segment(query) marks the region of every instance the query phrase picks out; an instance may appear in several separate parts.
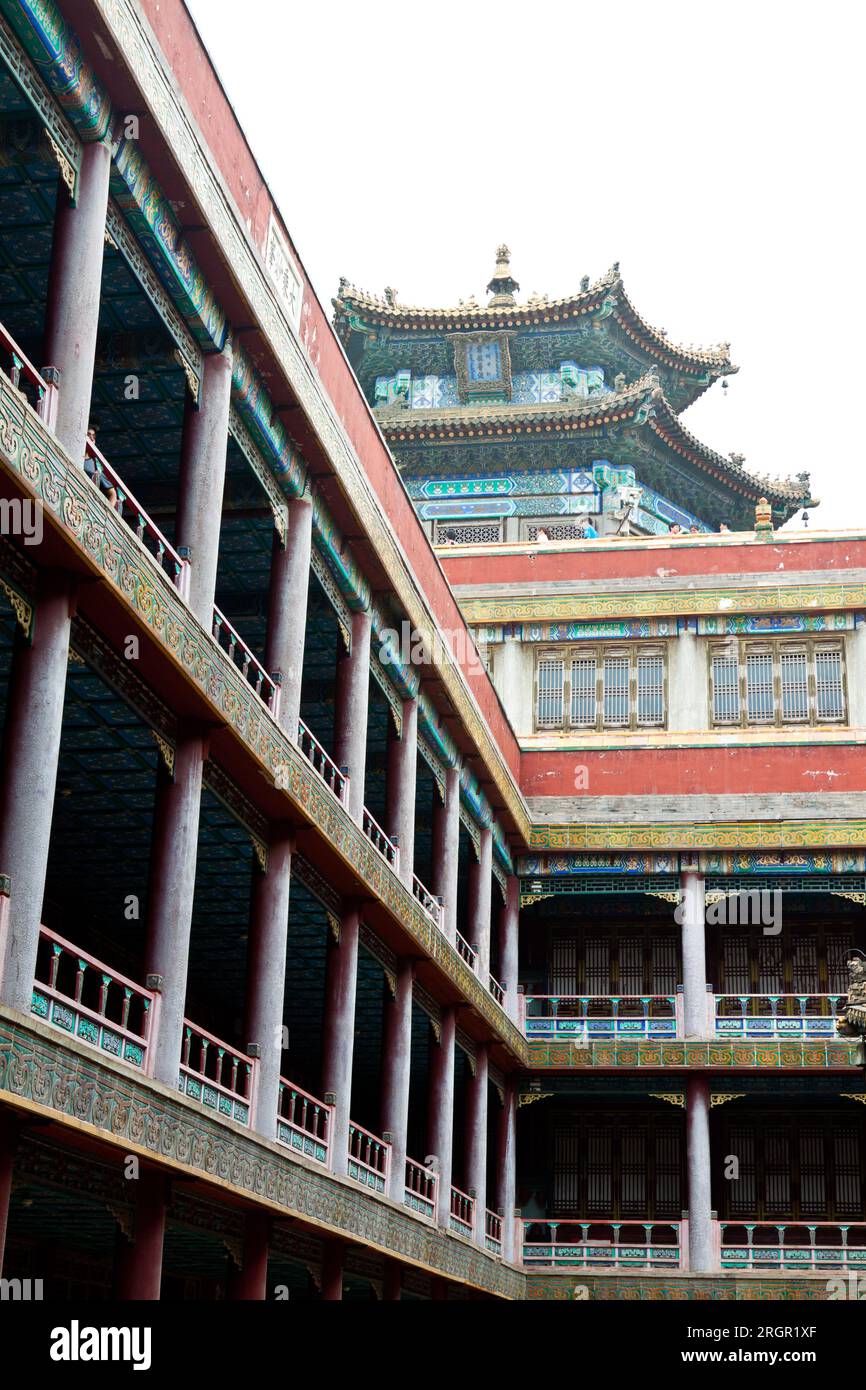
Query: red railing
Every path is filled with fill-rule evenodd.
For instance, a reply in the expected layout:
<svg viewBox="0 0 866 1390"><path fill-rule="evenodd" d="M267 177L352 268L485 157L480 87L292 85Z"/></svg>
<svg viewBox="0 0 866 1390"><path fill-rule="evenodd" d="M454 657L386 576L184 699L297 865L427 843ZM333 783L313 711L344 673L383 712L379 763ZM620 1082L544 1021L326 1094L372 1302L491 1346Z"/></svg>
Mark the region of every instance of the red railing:
<svg viewBox="0 0 866 1390"><path fill-rule="evenodd" d="M87 439L85 452L95 465L96 471L95 481L101 488L100 477L104 478L116 494L115 509L158 563L169 575L183 597L187 597L189 585L189 565L173 547L135 497L117 472L110 464L93 441Z"/></svg>
<svg viewBox="0 0 866 1390"><path fill-rule="evenodd" d="M496 1254L501 1255L502 1251L502 1219L497 1213L487 1209L485 1213L485 1244L486 1248Z"/></svg>
<svg viewBox="0 0 866 1390"><path fill-rule="evenodd" d="M297 745L299 750L330 789L344 804L347 798L349 778L333 761L302 720L299 719Z"/></svg>
<svg viewBox="0 0 866 1390"><path fill-rule="evenodd" d="M255 1099L256 1060L232 1048L223 1041L185 1019L182 1057L179 1072L179 1088L181 1093L223 1116L246 1126L250 1126Z"/></svg>
<svg viewBox="0 0 866 1390"><path fill-rule="evenodd" d="M489 989L496 1002L501 1006L504 1004L505 992L503 985L499 983L491 973L489 976Z"/></svg>
<svg viewBox="0 0 866 1390"><path fill-rule="evenodd" d="M214 605L212 633L215 639L244 677L276 717L279 709L280 695L280 686L276 683L221 610Z"/></svg>
<svg viewBox="0 0 866 1390"><path fill-rule="evenodd" d="M413 894L424 910L434 921L441 931L444 921L444 906L441 900L427 890L417 875L413 874Z"/></svg>
<svg viewBox="0 0 866 1390"><path fill-rule="evenodd" d="M450 1223L451 1229L471 1238L474 1230L475 1212L475 1199L452 1185L451 1192L450 1215Z"/></svg>
<svg viewBox="0 0 866 1390"><path fill-rule="evenodd" d="M350 1123L349 1130L348 1161L348 1175L364 1185L379 1193L383 1194L387 1192L391 1158L391 1145L360 1126Z"/></svg>
<svg viewBox="0 0 866 1390"><path fill-rule="evenodd" d="M405 1178L404 1204L417 1213L431 1220L436 1220L439 1175L408 1157L406 1161Z"/></svg>
<svg viewBox="0 0 866 1390"><path fill-rule="evenodd" d="M280 1078L277 1124L277 1135L278 1141L326 1165L330 1166L330 1139L333 1111L333 1107L311 1095L284 1078Z"/></svg>
<svg viewBox="0 0 866 1390"><path fill-rule="evenodd" d="M71 1036L143 1072L148 1072L149 1046L155 1025L157 996L41 925L31 1008L34 1015Z"/></svg>
<svg viewBox="0 0 866 1390"><path fill-rule="evenodd" d="M474 972L476 966L477 954L474 950L457 930L455 943L458 953Z"/></svg>
<svg viewBox="0 0 866 1390"><path fill-rule="evenodd" d="M21 383L22 376L34 395L33 406L46 428L53 431L56 424L59 374L53 368L45 367L45 377L35 368L6 329L0 323L0 353L10 361L8 375L13 387L27 397L27 393Z"/></svg>
<svg viewBox="0 0 866 1390"><path fill-rule="evenodd" d="M386 833L365 806L363 812L363 832L396 873L399 869L399 847Z"/></svg>

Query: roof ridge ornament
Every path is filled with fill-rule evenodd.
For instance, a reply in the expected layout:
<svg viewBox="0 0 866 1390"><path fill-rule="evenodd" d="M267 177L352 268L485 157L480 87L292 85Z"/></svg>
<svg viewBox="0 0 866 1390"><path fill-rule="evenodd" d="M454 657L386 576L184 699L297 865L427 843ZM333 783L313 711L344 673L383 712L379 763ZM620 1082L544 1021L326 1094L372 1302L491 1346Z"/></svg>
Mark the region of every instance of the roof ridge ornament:
<svg viewBox="0 0 866 1390"><path fill-rule="evenodd" d="M496 253L496 265L494 273L486 288L493 296L489 302L488 307L511 306L515 304L515 292L520 289L519 283L511 276L510 265L510 250L504 242L498 246Z"/></svg>

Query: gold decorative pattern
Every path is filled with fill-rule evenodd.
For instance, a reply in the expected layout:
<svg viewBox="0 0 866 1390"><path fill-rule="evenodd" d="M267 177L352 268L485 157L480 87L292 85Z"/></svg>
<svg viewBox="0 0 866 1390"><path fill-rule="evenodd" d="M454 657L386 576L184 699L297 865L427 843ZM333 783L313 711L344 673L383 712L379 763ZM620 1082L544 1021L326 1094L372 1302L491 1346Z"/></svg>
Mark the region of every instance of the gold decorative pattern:
<svg viewBox="0 0 866 1390"><path fill-rule="evenodd" d="M32 604L22 595L4 578L0 577L0 589L7 597L12 607L17 623L21 628L26 638L30 638L32 626L33 613Z"/></svg>
<svg viewBox="0 0 866 1390"><path fill-rule="evenodd" d="M264 841L254 835L250 834L250 840L256 859L263 874L267 874L269 859L268 848Z"/></svg>
<svg viewBox="0 0 866 1390"><path fill-rule="evenodd" d="M650 1098L665 1102L673 1106L681 1108L685 1108L685 1094L682 1092L675 1092L653 1093L648 1093Z"/></svg>
<svg viewBox="0 0 866 1390"><path fill-rule="evenodd" d="M737 1099L744 1098L747 1093L712 1093L710 1097L710 1107L711 1109Z"/></svg>
<svg viewBox="0 0 866 1390"><path fill-rule="evenodd" d="M538 1091L522 1092L518 1095L518 1107L521 1108L529 1105L535 1102L552 1097L556 1093L550 1093Z"/></svg>
<svg viewBox="0 0 866 1390"><path fill-rule="evenodd" d="M155 730L151 729L151 735L157 745L164 764L166 768L172 777L174 776L175 758L175 749L171 742L161 734Z"/></svg>

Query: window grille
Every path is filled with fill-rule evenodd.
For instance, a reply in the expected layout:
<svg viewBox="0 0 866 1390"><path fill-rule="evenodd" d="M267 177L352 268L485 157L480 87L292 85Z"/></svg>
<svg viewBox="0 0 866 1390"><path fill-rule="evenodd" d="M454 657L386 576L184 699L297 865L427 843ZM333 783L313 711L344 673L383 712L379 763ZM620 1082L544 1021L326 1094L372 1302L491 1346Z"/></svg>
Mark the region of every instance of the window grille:
<svg viewBox="0 0 866 1390"><path fill-rule="evenodd" d="M842 658L840 649L818 649L815 653L816 695L816 711L818 720L840 720L845 718L845 704L842 673Z"/></svg>
<svg viewBox="0 0 866 1390"><path fill-rule="evenodd" d="M852 1125L840 1125L834 1130L833 1138L835 1181L835 1214L839 1217L851 1217L862 1219L861 1202L861 1178L859 1138L856 1128Z"/></svg>
<svg viewBox="0 0 866 1390"><path fill-rule="evenodd" d="M597 701L596 697L597 665L595 657L586 657L573 660L571 664L571 725L577 727L595 727L597 718Z"/></svg>
<svg viewBox="0 0 866 1390"><path fill-rule="evenodd" d="M660 726L664 720L664 663L661 655L639 655L637 663L637 723L641 726Z"/></svg>
<svg viewBox="0 0 866 1390"><path fill-rule="evenodd" d="M527 527L526 536L530 541L537 541L539 528L545 530L550 540L575 540L580 538L580 530L576 522L564 522L541 520L534 522Z"/></svg>
<svg viewBox="0 0 866 1390"><path fill-rule="evenodd" d="M792 943L792 983L794 993L813 994L818 990L819 980L817 941L814 936L795 936Z"/></svg>
<svg viewBox="0 0 866 1390"><path fill-rule="evenodd" d="M772 722L774 713L773 686L773 661L771 653L749 652L746 659L746 695L747 717L750 723Z"/></svg>
<svg viewBox="0 0 866 1390"><path fill-rule="evenodd" d="M835 994L847 993L849 980L847 964L853 944L853 938L851 932L826 934L826 952L828 991Z"/></svg>
<svg viewBox="0 0 866 1390"><path fill-rule="evenodd" d="M739 698L739 670L737 656L715 654L712 660L713 716L715 723L740 723Z"/></svg>
<svg viewBox="0 0 866 1390"><path fill-rule="evenodd" d="M749 642L732 639L723 647L711 648L710 663L713 724L718 725L755 725L803 723L840 722L846 719L844 652L841 642L832 646L823 641L755 645Z"/></svg>
<svg viewBox="0 0 866 1390"><path fill-rule="evenodd" d="M603 700L604 720L605 726L626 726L630 723L629 700L629 658L622 656L613 656L604 658L604 679Z"/></svg>
<svg viewBox="0 0 866 1390"><path fill-rule="evenodd" d="M553 657L545 657L539 661L537 671L537 697L536 720L539 727L546 728L562 727L563 719L564 660Z"/></svg>
<svg viewBox="0 0 866 1390"><path fill-rule="evenodd" d="M820 1216L826 1211L826 1175L823 1131L812 1127L802 1128L799 1135L800 1157L800 1207L802 1216Z"/></svg>
<svg viewBox="0 0 866 1390"><path fill-rule="evenodd" d="M502 526L499 520L470 523L458 523L438 520L436 530L436 544L451 542L468 545L497 543L501 541Z"/></svg>

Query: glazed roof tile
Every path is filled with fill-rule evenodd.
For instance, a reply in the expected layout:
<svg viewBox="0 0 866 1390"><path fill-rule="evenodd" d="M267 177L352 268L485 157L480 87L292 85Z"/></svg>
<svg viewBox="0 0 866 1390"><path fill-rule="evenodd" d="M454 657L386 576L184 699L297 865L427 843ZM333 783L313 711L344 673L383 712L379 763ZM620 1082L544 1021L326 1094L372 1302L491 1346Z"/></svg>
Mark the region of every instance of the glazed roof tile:
<svg viewBox="0 0 866 1390"><path fill-rule="evenodd" d="M561 322L597 313L607 306L620 328L648 354L666 366L716 375L726 375L737 371L730 358L730 345L726 343L704 348L670 343L664 331L653 327L639 314L625 290L617 263L600 280L575 294L557 300L535 295L524 303L506 306L493 304L483 306L472 299L451 308L416 306L399 303L395 292L387 290L384 297L369 294L341 279L338 295L333 301L337 316L352 311L365 321L449 332Z"/></svg>

